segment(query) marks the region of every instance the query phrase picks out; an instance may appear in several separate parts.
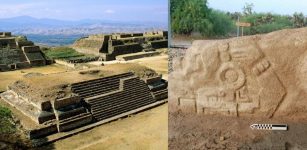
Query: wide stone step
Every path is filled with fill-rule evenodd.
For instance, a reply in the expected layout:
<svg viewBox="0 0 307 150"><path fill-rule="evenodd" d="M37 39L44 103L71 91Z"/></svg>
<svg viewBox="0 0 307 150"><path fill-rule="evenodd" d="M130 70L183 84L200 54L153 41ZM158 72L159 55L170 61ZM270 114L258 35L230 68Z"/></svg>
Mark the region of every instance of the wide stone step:
<svg viewBox="0 0 307 150"><path fill-rule="evenodd" d="M116 60L122 61L126 61L130 60L137 59L145 57L149 57L158 55L161 53L154 51L150 52L141 52L128 54L120 55L116 56Z"/></svg>
<svg viewBox="0 0 307 150"><path fill-rule="evenodd" d="M72 87L82 87L80 86L96 83L106 81L114 79L117 79L126 77L133 76L134 74L130 72L128 73L120 74L108 77L105 77L97 79L86 81L75 83L72 84Z"/></svg>
<svg viewBox="0 0 307 150"><path fill-rule="evenodd" d="M151 92L147 89L143 88L130 88L132 89L122 91L116 90L118 91L114 91L114 93L106 95L98 96L95 99L104 98L102 99L107 99L109 97L111 98L115 96L113 95L120 94L124 94L124 93L128 94L127 96L131 95L129 94L140 93L149 93ZM95 102L95 100L93 99L89 99L91 100L88 100L88 102Z"/></svg>
<svg viewBox="0 0 307 150"><path fill-rule="evenodd" d="M123 98L119 97L114 98L114 103L113 101L109 102L105 102L97 103L91 106L91 110L94 111L98 111L102 109L112 107L123 104L128 103L135 100L140 99L144 99L153 100L152 96L150 95L138 95L136 96L131 97L127 98Z"/></svg>
<svg viewBox="0 0 307 150"><path fill-rule="evenodd" d="M84 107L78 107L80 108L71 109L73 110L63 111L58 111L58 118L59 120L63 120L74 116L80 114L85 113L86 111Z"/></svg>
<svg viewBox="0 0 307 150"><path fill-rule="evenodd" d="M99 78L100 79L96 79L80 82L71 84L73 85L71 86L80 86L88 84L91 84L97 82L106 81L116 79L123 78L131 76L135 75L134 74L130 72L128 73L120 74L112 76Z"/></svg>
<svg viewBox="0 0 307 150"><path fill-rule="evenodd" d="M163 82L161 82L158 84L148 85L149 89L153 92L154 92L165 89L166 87L167 89L168 84Z"/></svg>
<svg viewBox="0 0 307 150"><path fill-rule="evenodd" d="M133 93L145 92L148 91L148 92L150 91L147 86L143 86L138 84L135 86L130 86L133 88L127 88L129 87L124 88L127 90L121 91L117 91L119 92L123 92L125 91ZM94 101L95 101L95 99L91 99L89 100L85 100L89 103L90 103ZM108 97L108 95L107 95L103 97ZM101 95L104 94L106 93L101 93ZM99 95L98 93L97 97ZM113 95L112 93L111 95Z"/></svg>
<svg viewBox="0 0 307 150"><path fill-rule="evenodd" d="M87 95L81 95L81 97L89 98L95 96L103 95L107 93L95 93L97 94ZM134 91L133 90L141 91L145 92L150 90L144 88L144 89L139 88L137 89L132 89L128 91L131 92L136 92ZM94 100L99 98L98 96L97 98L89 100L85 100L85 101L90 103L91 102L96 101ZM119 91L117 92L122 92L124 91L114 90L112 91L109 92ZM109 96L107 95L105 96L103 97L105 97Z"/></svg>
<svg viewBox="0 0 307 150"><path fill-rule="evenodd" d="M123 113L139 108L150 104L154 102L148 102L146 101L142 103L138 103L129 105L128 106L121 109L115 110L110 111L106 112L93 115L96 120L101 120L109 118Z"/></svg>
<svg viewBox="0 0 307 150"><path fill-rule="evenodd" d="M159 91L153 92L154 97L156 100L160 100L168 98L168 89L163 89L165 90L161 90Z"/></svg>
<svg viewBox="0 0 307 150"><path fill-rule="evenodd" d="M85 114L81 114L67 119L64 120L66 121L60 121L58 124L58 128L59 132L61 132L71 130L84 125L89 123L92 122L92 114L88 113L83 113Z"/></svg>
<svg viewBox="0 0 307 150"><path fill-rule="evenodd" d="M110 80L98 82L85 85L82 86L72 87L73 92L74 91L82 91L83 89L87 89L98 88L102 86L106 86L106 87L111 85L115 85L119 84L120 80L121 79L117 79L113 80Z"/></svg>
<svg viewBox="0 0 307 150"><path fill-rule="evenodd" d="M92 115L96 117L96 118L102 116L112 116L117 115L121 113L123 113L137 108L150 104L155 102L144 101L142 102L136 103L132 103L125 106L127 107L123 107L120 109L114 110L114 109L107 111L102 112L104 113L96 113Z"/></svg>
<svg viewBox="0 0 307 150"><path fill-rule="evenodd" d="M73 89L74 92L80 94L78 95L84 98L100 95L98 94L105 94L105 93L113 91L119 89L120 82L119 78L118 81L113 83L111 82L106 85L102 84L98 85L93 85L88 87L90 88L77 89L79 90ZM136 79L131 79L131 81L129 80L125 81L124 89L125 88L127 88L126 82L130 84L132 85L130 86L134 86L138 84L139 84L140 80Z"/></svg>
<svg viewBox="0 0 307 150"><path fill-rule="evenodd" d="M115 104L98 108L94 109L92 109L92 113L95 114L95 113L99 113L111 110L118 110L127 106L131 104L139 103L148 102L153 102L155 101L151 98L153 97L137 97L139 98L132 99L132 98L127 101L120 103Z"/></svg>
<svg viewBox="0 0 307 150"><path fill-rule="evenodd" d="M109 87L111 88L99 89L90 91L86 91L78 92L76 93L80 95L79 96L84 98L91 97L98 95L104 94L115 90L118 90L118 87Z"/></svg>
<svg viewBox="0 0 307 150"><path fill-rule="evenodd" d="M132 91L121 91L115 94L107 95L108 96L99 97L95 99L93 99L87 102L91 105L92 105L102 102L106 102L110 101L114 102L116 101L115 97L117 98L121 98L121 97L125 98L126 97L130 97L138 95L149 95L150 97L150 93L147 89L144 89L140 90L136 91L138 92Z"/></svg>
<svg viewBox="0 0 307 150"><path fill-rule="evenodd" d="M164 89L162 90L161 90L153 92L153 94L161 94L168 93L168 89Z"/></svg>
<svg viewBox="0 0 307 150"><path fill-rule="evenodd" d="M75 120L79 118L81 118L88 115L91 115L91 113L87 112L86 113L82 113L68 118L60 120L59 121L60 124L63 123L69 122Z"/></svg>

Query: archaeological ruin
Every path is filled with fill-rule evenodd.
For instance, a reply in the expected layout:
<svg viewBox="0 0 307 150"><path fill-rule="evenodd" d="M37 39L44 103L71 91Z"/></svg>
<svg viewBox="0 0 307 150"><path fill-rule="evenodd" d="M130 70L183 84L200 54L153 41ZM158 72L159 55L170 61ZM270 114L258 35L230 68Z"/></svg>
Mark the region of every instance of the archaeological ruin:
<svg viewBox="0 0 307 150"><path fill-rule="evenodd" d="M45 58L45 57L38 46L35 46L33 42L26 40L28 39L24 36L14 36L9 32L0 32L0 72L3 71L13 70L15 69L26 68L34 66L43 66L51 62Z"/></svg>
<svg viewBox="0 0 307 150"><path fill-rule="evenodd" d="M155 49L164 48L168 48L168 35L167 31L159 31L157 32L133 33L123 33L105 34L91 35L87 37L82 38L78 40L73 44L73 48L82 53L92 54L99 56L102 60L106 61L113 60L117 59L116 56L126 54L145 52L138 55L152 55L156 54Z"/></svg>
<svg viewBox="0 0 307 150"><path fill-rule="evenodd" d="M161 76L151 70L139 73L131 72L112 73L106 74L100 70L86 70L84 71L76 71L52 74L47 75L35 74L26 76L22 79L15 82L8 86L8 90L0 95L4 101L14 107L23 114L31 119L34 123L31 127L24 126L28 133L30 139L36 139L59 133L61 133L84 127L88 125L98 123L106 120L111 121L120 117L129 115L137 112L166 102L168 94L167 89L168 83Z"/></svg>
<svg viewBox="0 0 307 150"><path fill-rule="evenodd" d="M298 29L290 29L278 31L267 34L242 37L220 40L202 40L194 41L192 45L187 51L184 57L174 60L174 71L170 75L170 102L176 109L181 110L187 113L212 114L218 114L236 116L259 116L268 118L282 116L283 118L301 114L306 114L307 110L307 103L306 99L307 95L307 28L302 28Z"/></svg>

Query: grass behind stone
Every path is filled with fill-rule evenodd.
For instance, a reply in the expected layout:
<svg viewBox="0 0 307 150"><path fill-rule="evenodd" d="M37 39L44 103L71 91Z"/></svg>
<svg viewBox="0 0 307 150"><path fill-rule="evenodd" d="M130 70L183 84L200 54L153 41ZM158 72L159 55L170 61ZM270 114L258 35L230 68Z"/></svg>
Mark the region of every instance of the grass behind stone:
<svg viewBox="0 0 307 150"><path fill-rule="evenodd" d="M59 59L63 58L80 57L85 55L83 54L78 52L72 48L68 47L56 47L52 48L44 50L43 51L46 56L53 59Z"/></svg>
<svg viewBox="0 0 307 150"><path fill-rule="evenodd" d="M12 115L11 111L7 108L0 105L0 134L5 134L14 133L16 130L15 126L12 122L11 119L12 121Z"/></svg>

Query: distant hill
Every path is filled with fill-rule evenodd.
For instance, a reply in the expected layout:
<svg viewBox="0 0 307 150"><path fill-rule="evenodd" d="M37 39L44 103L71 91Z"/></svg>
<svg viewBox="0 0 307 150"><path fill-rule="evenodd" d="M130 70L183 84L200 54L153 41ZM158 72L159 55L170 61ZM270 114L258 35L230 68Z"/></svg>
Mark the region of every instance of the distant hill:
<svg viewBox="0 0 307 150"><path fill-rule="evenodd" d="M63 45L72 44L73 41L78 38L86 35L95 34L121 32L141 32L157 30L167 30L167 21L163 22L147 22L133 21L129 22L125 21L101 20L90 19L86 19L74 21L66 20L61 20L45 18L35 18L28 16L19 16L17 17L0 19L0 31L6 31L11 32L18 35L26 35L31 40L38 43L55 46L59 45Z"/></svg>
<svg viewBox="0 0 307 150"><path fill-rule="evenodd" d="M167 29L167 21L163 22L141 22L137 21L131 22L117 21L107 20L103 20L87 19L74 21L62 20L43 18L40 19L27 16L21 16L17 17L0 19L0 31L10 31L16 34L37 34L52 35L63 34L67 35L82 34L110 33L113 32L133 32L133 31L137 32L150 30Z"/></svg>

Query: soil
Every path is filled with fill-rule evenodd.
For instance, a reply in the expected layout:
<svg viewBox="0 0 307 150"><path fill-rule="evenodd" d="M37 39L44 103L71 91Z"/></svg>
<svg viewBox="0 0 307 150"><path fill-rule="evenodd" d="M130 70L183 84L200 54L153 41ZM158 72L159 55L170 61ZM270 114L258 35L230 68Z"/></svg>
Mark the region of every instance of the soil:
<svg viewBox="0 0 307 150"><path fill-rule="evenodd" d="M167 79L168 73L168 67L167 69L168 63L168 55L163 54L163 55L156 56L143 58L132 60L128 61L128 63L133 63L138 64L142 66L145 66L151 69L156 71L158 73L163 75L163 78Z"/></svg>
<svg viewBox="0 0 307 150"><path fill-rule="evenodd" d="M0 74L0 92L3 91L5 91L7 89L7 85L11 84L16 81L23 78L26 75L30 73L31 74L35 73L48 74L63 72L65 72L71 70L71 69L61 65L53 64L54 65L49 65L41 67L34 68L22 69L14 71L2 72Z"/></svg>
<svg viewBox="0 0 307 150"><path fill-rule="evenodd" d="M252 118L244 117L229 117L214 115L198 115L186 113L179 111L169 111L169 150L182 150L189 149L193 150L214 149L246 150L255 149L273 149L280 150L284 149L291 150L302 150L307 149L307 120L293 119L284 120L279 118L275 119ZM288 131L278 131L256 130L252 130L249 126L255 123L265 123L288 124Z"/></svg>

